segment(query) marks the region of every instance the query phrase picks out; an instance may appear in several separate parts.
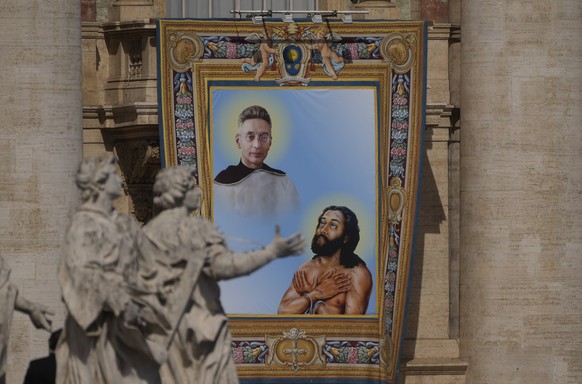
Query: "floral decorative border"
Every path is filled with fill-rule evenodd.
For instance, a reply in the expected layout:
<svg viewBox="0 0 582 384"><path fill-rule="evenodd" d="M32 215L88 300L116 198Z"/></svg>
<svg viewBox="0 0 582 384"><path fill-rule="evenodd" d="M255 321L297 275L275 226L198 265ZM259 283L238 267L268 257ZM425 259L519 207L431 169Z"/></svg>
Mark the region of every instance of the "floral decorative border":
<svg viewBox="0 0 582 384"><path fill-rule="evenodd" d="M378 365L380 362L380 343L377 341L345 341L327 341L321 350L321 354L325 356L327 364L361 364ZM232 341L232 348L233 358L236 365L249 364L266 364L266 356L269 352L269 348L265 341Z"/></svg>
<svg viewBox="0 0 582 384"><path fill-rule="evenodd" d="M389 178L389 183L397 182L399 186L404 184L406 177L406 165L409 132L410 104L410 72L403 74L394 73L392 77L392 93L390 135ZM391 333L393 328L394 300L398 269L398 259L400 248L400 239L401 233L400 220L391 220L389 232L388 253L384 283L385 296L384 300L385 320L385 325L387 332Z"/></svg>

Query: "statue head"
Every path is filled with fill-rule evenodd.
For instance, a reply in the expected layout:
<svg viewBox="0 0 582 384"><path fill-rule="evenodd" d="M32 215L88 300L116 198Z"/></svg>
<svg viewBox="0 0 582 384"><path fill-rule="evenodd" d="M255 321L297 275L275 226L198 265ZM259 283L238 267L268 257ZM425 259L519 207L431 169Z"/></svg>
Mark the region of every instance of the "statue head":
<svg viewBox="0 0 582 384"><path fill-rule="evenodd" d="M104 157L88 157L83 159L79 166L76 178L76 184L81 191L81 197L83 202L91 201L95 201L99 195L105 194L113 200L121 195L121 183L115 171L115 158L112 156Z"/></svg>
<svg viewBox="0 0 582 384"><path fill-rule="evenodd" d="M153 200L155 205L162 209L167 209L184 206L191 211L197 210L200 206L201 197L201 193L200 189L197 185L194 168L185 166L176 166L163 169L156 175L153 191Z"/></svg>

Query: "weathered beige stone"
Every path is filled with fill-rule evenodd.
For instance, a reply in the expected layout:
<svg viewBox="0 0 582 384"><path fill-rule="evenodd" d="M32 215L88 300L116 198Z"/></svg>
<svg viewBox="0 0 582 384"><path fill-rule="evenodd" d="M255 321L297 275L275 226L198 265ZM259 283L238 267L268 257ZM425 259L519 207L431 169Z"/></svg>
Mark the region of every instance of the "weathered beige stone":
<svg viewBox="0 0 582 384"><path fill-rule="evenodd" d="M33 1L3 2L0 13L2 40L0 44L0 113L2 117L2 134L0 198L1 221L0 232L1 255L14 271L11 280L24 297L47 305L57 312L53 324L56 329L62 325L64 313L54 275L54 267L58 261L63 235L71 211L78 201L72 177L81 155L81 71L80 6L78 1L48 1L41 2ZM21 382L30 359L47 355L49 334L43 331L35 330L27 317L17 314L13 319L8 360L8 384Z"/></svg>
<svg viewBox="0 0 582 384"><path fill-rule="evenodd" d="M165 17L166 3L164 0L115 0L109 10L109 20L115 21L124 20L135 20L162 17Z"/></svg>
<svg viewBox="0 0 582 384"><path fill-rule="evenodd" d="M416 339L443 339L448 337L449 325L449 314L448 307L449 297L448 272L449 260L448 243L442 239L448 237L448 225L447 221L448 205L448 192L447 187L448 171L448 158L447 143L426 141L427 155L424 159L422 181L422 190L419 221L415 241L415 252L408 312L408 319L406 329L406 337Z"/></svg>
<svg viewBox="0 0 582 384"><path fill-rule="evenodd" d="M449 61L448 48L451 35L451 26L447 24L435 24L429 27L429 38L427 50L428 57L427 76L427 104L440 103L450 103L449 70Z"/></svg>
<svg viewBox="0 0 582 384"><path fill-rule="evenodd" d="M421 384L460 384L465 383L465 379L464 375L467 367L467 363L461 361L453 358L416 358L401 366L401 375L398 382L402 384L416 383Z"/></svg>
<svg viewBox="0 0 582 384"><path fill-rule="evenodd" d="M582 159L582 133L578 127L582 117L582 52L580 48L582 29L579 22L582 11L582 3L564 0L552 2L539 1L491 2L463 1L463 40L461 53L462 71L463 133L461 145L461 356L469 361L468 381L474 383L578 383L582 376L582 308L579 301L582 296L582 261L580 257L582 214L582 174L576 166Z"/></svg>
<svg viewBox="0 0 582 384"><path fill-rule="evenodd" d="M369 13L364 16L353 16L354 20L359 18L375 20L384 19L388 20L395 19L401 19L402 17L401 7L398 6L391 1L383 0L385 1L368 1L351 6L348 10L361 11L368 11Z"/></svg>

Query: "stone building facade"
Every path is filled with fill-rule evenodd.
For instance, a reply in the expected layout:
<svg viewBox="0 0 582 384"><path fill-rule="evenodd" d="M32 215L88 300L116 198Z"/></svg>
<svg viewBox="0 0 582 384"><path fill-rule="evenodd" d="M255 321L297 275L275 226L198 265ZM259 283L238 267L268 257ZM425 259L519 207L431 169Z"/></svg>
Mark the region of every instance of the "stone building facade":
<svg viewBox="0 0 582 384"><path fill-rule="evenodd" d="M427 119L420 214L400 379L406 383L578 383L582 381L582 176L582 129L582 3L577 0L487 0L411 0L369 1L319 0L320 9L367 9L369 19L429 19ZM0 190L0 253L12 268L12 280L26 297L56 308L55 327L60 327L65 315L55 278L62 237L78 198L73 178L80 157L110 153L118 157L125 193L117 207L146 222L152 215L151 190L154 175L160 167L156 86L155 19L166 16L166 0L9 1L0 5L0 16L4 37L0 44L3 132ZM12 329L7 382L21 383L29 360L46 355L48 334L35 330L26 318L16 314Z"/></svg>

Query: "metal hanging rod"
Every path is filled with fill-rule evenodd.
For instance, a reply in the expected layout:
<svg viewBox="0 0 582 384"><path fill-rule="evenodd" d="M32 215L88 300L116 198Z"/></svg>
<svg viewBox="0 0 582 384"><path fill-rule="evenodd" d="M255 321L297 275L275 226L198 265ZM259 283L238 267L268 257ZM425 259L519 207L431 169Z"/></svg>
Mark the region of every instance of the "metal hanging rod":
<svg viewBox="0 0 582 384"><path fill-rule="evenodd" d="M289 14L294 15L292 14L320 15L324 16L331 17L339 15L356 14L367 14L370 12L366 10L360 11L340 11L336 10L328 11L304 10L238 10L231 10L230 13L233 14L245 14L249 17L256 16L271 16L277 14L282 15Z"/></svg>

